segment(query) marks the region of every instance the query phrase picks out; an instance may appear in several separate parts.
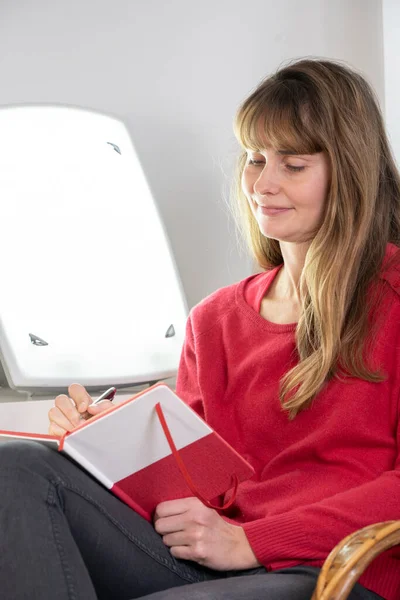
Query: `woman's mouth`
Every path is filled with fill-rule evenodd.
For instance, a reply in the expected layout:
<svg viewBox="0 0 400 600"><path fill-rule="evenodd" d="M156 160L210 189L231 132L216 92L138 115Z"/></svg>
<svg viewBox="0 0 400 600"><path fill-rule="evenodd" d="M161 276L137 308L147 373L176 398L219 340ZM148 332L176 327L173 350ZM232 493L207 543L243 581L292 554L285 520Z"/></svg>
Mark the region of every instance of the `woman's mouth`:
<svg viewBox="0 0 400 600"><path fill-rule="evenodd" d="M272 216L282 214L292 210L291 208L287 208L269 207L258 205L258 207L261 213L265 215Z"/></svg>

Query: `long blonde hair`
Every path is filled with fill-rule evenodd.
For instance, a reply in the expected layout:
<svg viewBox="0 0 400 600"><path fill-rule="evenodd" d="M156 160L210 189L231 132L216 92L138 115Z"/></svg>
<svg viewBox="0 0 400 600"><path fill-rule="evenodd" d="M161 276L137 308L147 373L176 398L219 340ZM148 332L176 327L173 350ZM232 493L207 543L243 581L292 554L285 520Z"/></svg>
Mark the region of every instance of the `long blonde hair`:
<svg viewBox="0 0 400 600"><path fill-rule="evenodd" d="M235 133L243 148L257 150L268 147L288 149L294 153L309 154L324 151L330 159L331 181L323 221L308 250L299 285L302 310L296 331L297 364L281 380L280 399L290 418L309 405L327 381L334 377L356 377L372 382L383 381L384 375L367 364L369 334L374 300L370 290L380 271L387 243L391 242L400 247L400 177L391 153L378 103L370 86L362 76L343 64L328 60L304 59L288 65L263 81L238 109L234 125ZM270 269L283 263L279 242L262 235L241 187L241 179L246 160L246 151L239 159L236 181L237 208L242 231L257 262L264 269Z"/></svg>

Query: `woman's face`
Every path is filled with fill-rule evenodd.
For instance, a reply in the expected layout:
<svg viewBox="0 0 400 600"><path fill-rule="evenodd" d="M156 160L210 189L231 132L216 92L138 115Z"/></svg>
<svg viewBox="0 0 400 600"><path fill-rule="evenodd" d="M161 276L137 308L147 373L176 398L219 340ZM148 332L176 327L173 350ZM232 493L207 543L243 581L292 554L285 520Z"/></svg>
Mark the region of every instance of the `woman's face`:
<svg viewBox="0 0 400 600"><path fill-rule="evenodd" d="M295 155L284 150L266 149L255 152L249 149L242 177L242 188L249 202L252 211L258 223L261 232L264 236L284 242L300 243L309 241L314 237L321 223L330 180L330 167L327 155L323 152L305 155Z"/></svg>

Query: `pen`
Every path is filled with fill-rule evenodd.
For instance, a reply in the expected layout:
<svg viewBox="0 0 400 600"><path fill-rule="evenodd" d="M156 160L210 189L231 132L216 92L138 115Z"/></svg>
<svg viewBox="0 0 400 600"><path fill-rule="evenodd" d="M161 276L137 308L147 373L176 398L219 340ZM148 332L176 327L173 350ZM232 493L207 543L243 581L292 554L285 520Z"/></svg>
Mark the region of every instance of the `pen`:
<svg viewBox="0 0 400 600"><path fill-rule="evenodd" d="M116 393L116 388L114 387L110 387L95 400L93 401L91 405L95 405L102 401L103 400L110 400L112 401Z"/></svg>
<svg viewBox="0 0 400 600"><path fill-rule="evenodd" d="M116 387L112 387L108 389L103 393L88 406L91 406L96 405L103 400L110 400L112 401L114 397L116 392ZM86 420L93 416L88 412L86 411L80 415L80 419Z"/></svg>

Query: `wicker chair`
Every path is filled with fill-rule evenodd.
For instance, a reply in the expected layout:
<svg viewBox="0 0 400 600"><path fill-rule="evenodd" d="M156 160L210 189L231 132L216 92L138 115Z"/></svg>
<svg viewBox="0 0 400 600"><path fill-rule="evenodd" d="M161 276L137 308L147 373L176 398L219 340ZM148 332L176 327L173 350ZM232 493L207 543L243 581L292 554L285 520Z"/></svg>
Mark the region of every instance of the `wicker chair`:
<svg viewBox="0 0 400 600"><path fill-rule="evenodd" d="M358 579L371 562L382 552L400 543L400 521L389 521L368 526L355 532L344 539L334 548L327 558L321 570L314 593L311 600L346 600Z"/></svg>

